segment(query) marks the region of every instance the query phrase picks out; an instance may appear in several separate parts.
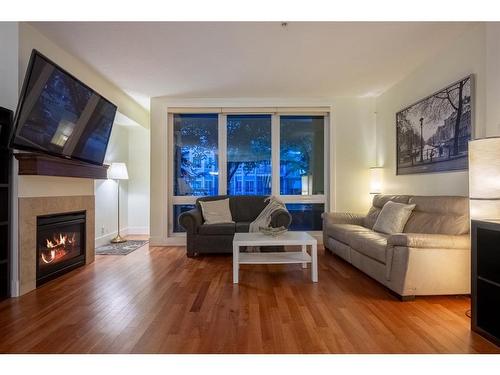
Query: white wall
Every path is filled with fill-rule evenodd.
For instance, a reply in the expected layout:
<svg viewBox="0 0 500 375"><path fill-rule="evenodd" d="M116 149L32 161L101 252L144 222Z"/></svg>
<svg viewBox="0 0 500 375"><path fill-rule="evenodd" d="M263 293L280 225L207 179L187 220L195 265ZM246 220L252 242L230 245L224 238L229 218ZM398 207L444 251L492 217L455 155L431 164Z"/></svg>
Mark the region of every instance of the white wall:
<svg viewBox="0 0 500 375"><path fill-rule="evenodd" d="M334 129L334 152L335 174L334 178L335 186L333 190L335 202L335 212L347 212L366 213L369 209L372 197L369 193L370 182L369 177L369 168L375 166L376 162L375 141L375 98L340 98L334 100L332 116L332 122Z"/></svg>
<svg viewBox="0 0 500 375"><path fill-rule="evenodd" d="M453 41L437 55L427 61L416 70L376 99L377 149L378 163L384 167L384 193L432 195L468 195L468 171L427 174L396 176L396 143L395 116L396 112L450 84L472 73L475 77L475 114L474 118L476 138L494 134L497 124L486 124L486 65L485 24L472 27L457 39ZM499 74L498 59L495 66L489 66ZM495 104L498 109L498 96Z"/></svg>
<svg viewBox="0 0 500 375"><path fill-rule="evenodd" d="M485 87L486 91L486 112L485 121L486 127L485 132L485 136L493 136L500 135L500 22L486 23L486 61L485 65L486 71Z"/></svg>
<svg viewBox="0 0 500 375"><path fill-rule="evenodd" d="M128 171L129 175L128 188L128 231L132 234L149 234L150 202L150 131L137 126L128 128L129 133L128 152L129 156L128 161Z"/></svg>
<svg viewBox="0 0 500 375"><path fill-rule="evenodd" d="M2 51L0 54L0 106L15 111L17 103L18 97L18 24L14 22L0 22L0 51Z"/></svg>

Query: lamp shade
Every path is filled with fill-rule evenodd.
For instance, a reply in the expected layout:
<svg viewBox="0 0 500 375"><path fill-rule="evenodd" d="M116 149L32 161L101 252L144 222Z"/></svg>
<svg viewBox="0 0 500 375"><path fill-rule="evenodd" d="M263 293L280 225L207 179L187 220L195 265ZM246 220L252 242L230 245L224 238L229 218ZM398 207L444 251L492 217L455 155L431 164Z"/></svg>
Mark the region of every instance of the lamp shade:
<svg viewBox="0 0 500 375"><path fill-rule="evenodd" d="M370 194L381 194L382 192L382 180L383 168L381 167L374 167L370 168Z"/></svg>
<svg viewBox="0 0 500 375"><path fill-rule="evenodd" d="M500 138L494 137L474 140L469 143L469 183L470 213L472 219L500 219Z"/></svg>
<svg viewBox="0 0 500 375"><path fill-rule="evenodd" d="M116 163L112 163L108 169L107 174L108 179L123 180L128 180L128 173L127 168L125 163L117 162Z"/></svg>

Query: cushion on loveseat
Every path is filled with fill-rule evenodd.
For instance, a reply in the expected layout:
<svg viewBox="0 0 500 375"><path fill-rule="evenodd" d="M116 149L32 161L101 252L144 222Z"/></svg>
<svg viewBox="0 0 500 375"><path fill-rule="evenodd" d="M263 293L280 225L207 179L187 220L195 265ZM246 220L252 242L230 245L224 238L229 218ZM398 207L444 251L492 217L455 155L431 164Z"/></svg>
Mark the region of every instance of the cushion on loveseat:
<svg viewBox="0 0 500 375"><path fill-rule="evenodd" d="M230 235L235 233L236 228L235 223L218 223L216 224L204 224L200 226L198 230L200 235Z"/></svg>
<svg viewBox="0 0 500 375"><path fill-rule="evenodd" d="M421 233L434 234L461 235L469 233L469 201L467 197L444 196L413 196L409 199L409 203L416 205L404 229L404 233Z"/></svg>
<svg viewBox="0 0 500 375"><path fill-rule="evenodd" d="M238 196L237 200L236 198L231 198L231 211L233 216L233 220L237 222L253 222L269 203L269 202L259 196Z"/></svg>
<svg viewBox="0 0 500 375"><path fill-rule="evenodd" d="M351 248L364 255L375 260L379 261L381 263L386 264L386 258L387 242L389 235L382 233L370 231L371 232L362 232L352 233L351 237L349 240L349 244Z"/></svg>
<svg viewBox="0 0 500 375"><path fill-rule="evenodd" d="M350 224L327 224L323 229L327 234L329 236L345 244L349 244L349 240L351 239L353 234L358 232L367 233L372 232L371 230L362 226Z"/></svg>
<svg viewBox="0 0 500 375"><path fill-rule="evenodd" d="M249 231L250 222L236 222L236 233L248 233Z"/></svg>

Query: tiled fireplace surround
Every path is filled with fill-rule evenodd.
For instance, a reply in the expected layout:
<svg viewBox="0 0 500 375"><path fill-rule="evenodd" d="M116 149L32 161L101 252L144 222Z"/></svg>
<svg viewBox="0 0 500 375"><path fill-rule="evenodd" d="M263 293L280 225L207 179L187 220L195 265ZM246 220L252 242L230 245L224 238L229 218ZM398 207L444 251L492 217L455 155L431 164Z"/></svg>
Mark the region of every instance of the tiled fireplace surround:
<svg viewBox="0 0 500 375"><path fill-rule="evenodd" d="M86 264L94 262L95 198L93 195L82 195L80 196L23 197L20 197L18 202L19 222L19 289L20 295L26 294L36 288L36 269L37 255L36 246L37 216L80 211L86 211Z"/></svg>

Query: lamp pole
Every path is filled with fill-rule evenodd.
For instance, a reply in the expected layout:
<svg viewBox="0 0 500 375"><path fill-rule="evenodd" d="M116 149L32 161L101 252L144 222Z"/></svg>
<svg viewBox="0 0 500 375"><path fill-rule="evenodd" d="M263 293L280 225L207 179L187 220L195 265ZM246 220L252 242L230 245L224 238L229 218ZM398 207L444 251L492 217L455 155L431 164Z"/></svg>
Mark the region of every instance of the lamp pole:
<svg viewBox="0 0 500 375"><path fill-rule="evenodd" d="M117 179L117 198L118 205L117 209L118 215L118 221L117 236L110 241L113 243L121 243L126 242L126 239L120 236L120 179Z"/></svg>

